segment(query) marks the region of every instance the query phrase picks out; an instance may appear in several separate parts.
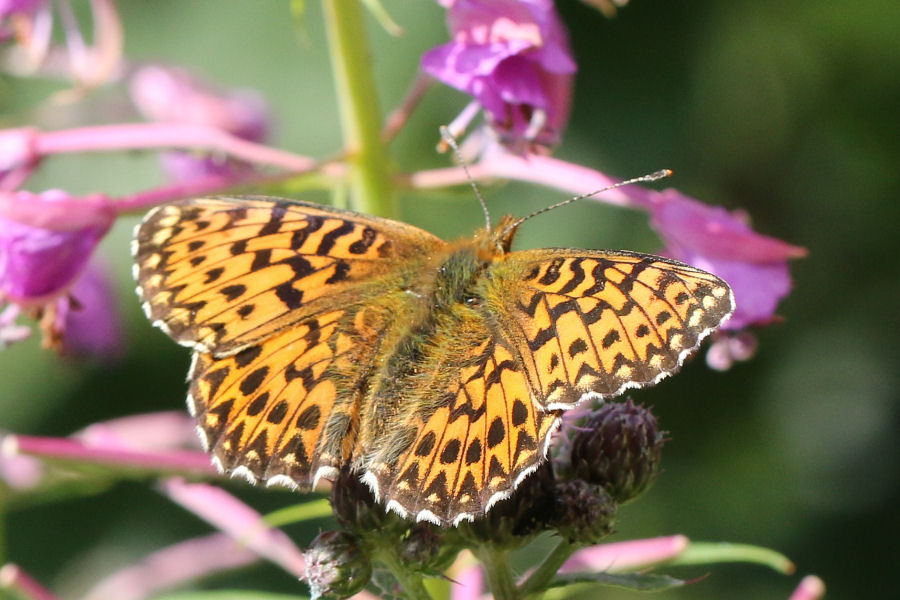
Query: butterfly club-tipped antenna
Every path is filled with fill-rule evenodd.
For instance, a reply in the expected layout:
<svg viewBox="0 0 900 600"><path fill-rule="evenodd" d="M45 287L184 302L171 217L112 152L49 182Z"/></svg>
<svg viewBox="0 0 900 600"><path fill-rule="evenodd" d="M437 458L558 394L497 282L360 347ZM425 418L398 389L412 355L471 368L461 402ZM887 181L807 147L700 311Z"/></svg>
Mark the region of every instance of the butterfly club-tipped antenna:
<svg viewBox="0 0 900 600"><path fill-rule="evenodd" d="M579 200L585 199L607 191L633 184L650 182L671 176L673 172L669 169L664 169L645 175L616 183L584 194L578 195L537 210L530 214L514 221L501 231L499 237L502 238L511 231L515 230L524 222L539 215L561 207Z"/></svg>
<svg viewBox="0 0 900 600"><path fill-rule="evenodd" d="M485 201L474 179L471 174L455 139L446 126L442 125L440 129L441 136L444 142L451 147L457 160L463 169L472 188L481 206L485 216L487 234L491 233L491 221L490 214Z"/></svg>

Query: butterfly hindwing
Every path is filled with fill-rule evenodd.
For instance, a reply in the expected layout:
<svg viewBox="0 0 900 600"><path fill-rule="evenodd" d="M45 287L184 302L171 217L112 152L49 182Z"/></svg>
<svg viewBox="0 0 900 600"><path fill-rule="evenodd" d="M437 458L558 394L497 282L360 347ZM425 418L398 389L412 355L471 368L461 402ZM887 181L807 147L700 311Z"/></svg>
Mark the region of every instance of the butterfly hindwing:
<svg viewBox="0 0 900 600"><path fill-rule="evenodd" d="M388 507L413 518L444 524L470 520L483 514L496 502L508 496L525 476L538 466L545 456L549 435L558 422L558 413L547 411L534 401L534 395L520 362L510 350L496 340L481 316L474 313L453 326L457 335L441 344L429 343L430 352L421 359L421 372L432 374L418 380L416 387L429 397L411 397L393 429L393 435L380 438L375 451L369 453L364 478Z"/></svg>
<svg viewBox="0 0 900 600"><path fill-rule="evenodd" d="M164 205L149 213L137 231L135 249L137 288L149 317L178 342L222 356L258 342L294 324L328 310L332 306L356 300L365 292L359 286L372 287L388 278L382 277L407 259L444 243L426 232L406 224L327 207L276 198L255 197L198 199Z"/></svg>

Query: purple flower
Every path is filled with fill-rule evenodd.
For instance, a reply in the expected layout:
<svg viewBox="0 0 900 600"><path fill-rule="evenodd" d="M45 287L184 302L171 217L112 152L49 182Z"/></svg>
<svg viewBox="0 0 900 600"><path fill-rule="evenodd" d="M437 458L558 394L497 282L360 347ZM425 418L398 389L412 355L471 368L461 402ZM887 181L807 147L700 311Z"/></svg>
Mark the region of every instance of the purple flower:
<svg viewBox="0 0 900 600"><path fill-rule="evenodd" d="M145 117L154 121L181 123L214 127L246 140L256 142L263 142L268 134L269 125L266 105L259 95L249 90L217 90L193 77L184 70L157 66L150 66L140 69L131 80L131 94L134 104ZM162 154L163 169L172 180L183 182L207 176L226 176L250 170L250 165L233 160L174 151Z"/></svg>
<svg viewBox="0 0 900 600"><path fill-rule="evenodd" d="M93 260L71 286L68 296L58 300L57 314L64 319L62 326L64 333L62 341L62 353L69 355L88 355L109 360L115 359L121 354L123 336L114 294L106 270Z"/></svg>
<svg viewBox="0 0 900 600"><path fill-rule="evenodd" d="M100 197L89 197L82 203L60 190L52 190L39 194L22 191L5 194L0 199L0 302L17 305L4 309L2 341L17 341L24 338L13 320L23 311L39 317L45 345L69 354L91 354L107 358L113 358L119 350L120 330L111 289L101 268L88 265L97 245L111 226L114 216L107 201Z"/></svg>
<svg viewBox="0 0 900 600"><path fill-rule="evenodd" d="M791 284L787 260L806 256L806 249L754 232L740 213L730 213L723 208L706 205L671 189L654 196L651 206L651 225L661 236L666 244L663 254L712 272L727 281L734 291L736 307L733 317L722 326L728 330L740 330L752 325L764 325L773 321L778 302L790 292Z"/></svg>
<svg viewBox="0 0 900 600"><path fill-rule="evenodd" d="M0 215L0 297L24 306L42 305L62 294L84 269L96 246L108 230L112 222L112 216L97 211L89 221L71 229L52 229L20 222ZM38 195L23 191L13 193L12 204L17 205L19 210L25 212L33 211L36 220L41 219L37 213L53 211L57 202L67 205L68 195L60 190L51 190Z"/></svg>
<svg viewBox="0 0 900 600"><path fill-rule="evenodd" d="M571 55L566 32L556 14L551 0L456 0L448 5L448 22L453 41L428 51L422 58L423 70L444 83L471 95L484 109L491 127L506 141L535 141L542 145L550 145L557 142L568 118L571 100L572 78L576 65Z"/></svg>

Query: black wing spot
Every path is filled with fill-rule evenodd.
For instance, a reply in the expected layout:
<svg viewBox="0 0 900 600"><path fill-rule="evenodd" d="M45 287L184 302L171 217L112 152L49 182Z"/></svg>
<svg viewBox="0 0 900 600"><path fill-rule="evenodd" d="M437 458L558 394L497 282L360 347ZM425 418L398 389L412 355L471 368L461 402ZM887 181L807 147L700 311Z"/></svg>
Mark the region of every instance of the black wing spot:
<svg viewBox="0 0 900 600"><path fill-rule="evenodd" d="M250 404L247 409L247 415L252 417L261 413L268 402L269 398L269 392L264 392L255 398Z"/></svg>
<svg viewBox="0 0 900 600"><path fill-rule="evenodd" d="M245 367L259 357L262 351L262 346L253 346L245 349L236 354L234 358L236 365L241 368Z"/></svg>
<svg viewBox="0 0 900 600"><path fill-rule="evenodd" d="M422 439L417 446L415 452L416 456L426 456L430 455L434 447L436 439L434 432L428 432Z"/></svg>
<svg viewBox="0 0 900 600"><path fill-rule="evenodd" d="M606 349L608 348L621 339L618 330L612 328L603 338L601 342L603 348Z"/></svg>
<svg viewBox="0 0 900 600"><path fill-rule="evenodd" d="M221 277L224 272L224 267L217 267L206 271L205 275L206 277L204 284L209 284L214 282Z"/></svg>
<svg viewBox="0 0 900 600"><path fill-rule="evenodd" d="M313 430L318 427L321 419L321 412L319 406L313 405L303 411L298 417L296 421L296 427L301 430Z"/></svg>
<svg viewBox="0 0 900 600"><path fill-rule="evenodd" d="M502 443L506 435L505 427L501 418L497 416L492 422L488 431L487 441L488 447L491 449Z"/></svg>
<svg viewBox="0 0 900 600"><path fill-rule="evenodd" d="M480 439L475 439L470 444L466 452L465 459L465 463L468 465L475 463L481 460L482 454L482 447Z"/></svg>
<svg viewBox="0 0 900 600"><path fill-rule="evenodd" d="M269 367L264 366L252 372L241 381L239 388L242 394L249 396L258 389L265 379L269 371Z"/></svg>
<svg viewBox="0 0 900 600"><path fill-rule="evenodd" d="M440 460L442 464L453 464L458 458L461 447L460 441L457 439L451 439L444 447L440 456Z"/></svg>
<svg viewBox="0 0 900 600"><path fill-rule="evenodd" d="M528 411L526 405L520 399L516 399L513 404L512 419L512 425L517 428L526 422L528 415Z"/></svg>
<svg viewBox="0 0 900 600"><path fill-rule="evenodd" d="M281 401L273 407L266 417L267 421L272 424L280 424L284 419L288 411L288 403L285 401Z"/></svg>
<svg viewBox="0 0 900 600"><path fill-rule="evenodd" d="M246 293L247 289L245 285L239 284L235 284L224 287L220 290L220 294L222 294L229 301L233 301Z"/></svg>
<svg viewBox="0 0 900 600"><path fill-rule="evenodd" d="M571 343L568 350L570 358L574 358L576 355L587 351L587 345L584 339L578 338Z"/></svg>

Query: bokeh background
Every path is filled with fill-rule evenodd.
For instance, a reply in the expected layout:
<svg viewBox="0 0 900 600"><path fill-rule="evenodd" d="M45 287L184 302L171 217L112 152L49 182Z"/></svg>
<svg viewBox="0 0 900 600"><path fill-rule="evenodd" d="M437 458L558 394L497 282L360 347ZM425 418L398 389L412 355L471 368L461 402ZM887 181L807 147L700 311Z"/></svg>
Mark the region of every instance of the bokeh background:
<svg viewBox="0 0 900 600"><path fill-rule="evenodd" d="M664 451L664 473L650 492L620 512L617 540L682 532L697 540L745 542L775 548L795 560L800 574L816 573L826 581L832 598L896 598L896 563L900 555L900 448L898 429L900 190L900 4L893 0L862 0L852 3L797 0L666 1L635 0L610 21L576 1L559 2L579 65L573 118L557 155L623 178L670 167L676 175L665 183L710 203L748 210L757 230L809 248L809 257L792 264L796 290L779 308L784 322L760 332L759 355L725 373L711 372L699 359L657 388L633 393L635 400L652 405L671 438ZM129 58L184 65L225 86L256 88L268 99L274 118L274 144L312 157L339 151L341 136L318 4L310 1L305 25L296 30L285 2L155 2L120 2ZM0 353L0 428L21 433L64 436L93 422L148 411L183 408L188 354L146 323L134 297L127 246L136 217L119 222L101 249L115 274L127 338L124 358L112 365L60 359L29 342ZM205 525L157 493L148 480L118 481L63 497L33 497L7 506L4 554L66 598L75 598L101 576L171 542L208 531ZM642 214L584 201L527 223L518 239L520 247L551 245L655 250L660 246ZM421 52L447 39L442 10L431 1L387 1L386 6L407 34L393 39L369 20L369 32L384 112L395 106L415 74ZM47 160L27 188L125 194L162 183L154 155L108 154ZM59 84L0 77L0 125L37 124L48 129L134 119L120 87L101 90L93 102L55 113L27 112ZM435 86L391 149L393 162L403 171L446 165L448 159L433 152L437 127L451 120L468 100L455 91ZM799 578L782 576L758 567L721 565L698 584L661 595L666 598L786 598ZM478 205L466 190L404 195L402 218L448 238L467 234L483 220ZM557 192L517 183L485 188L493 214L524 214L562 198ZM277 568L262 565L203 582L204 587L306 593L304 588ZM298 497L283 491L254 490L236 481L226 487L264 512L289 505ZM304 546L327 521L287 529ZM638 598L638 594L610 590L607 598ZM707 574L694 568L675 573L693 577Z"/></svg>

